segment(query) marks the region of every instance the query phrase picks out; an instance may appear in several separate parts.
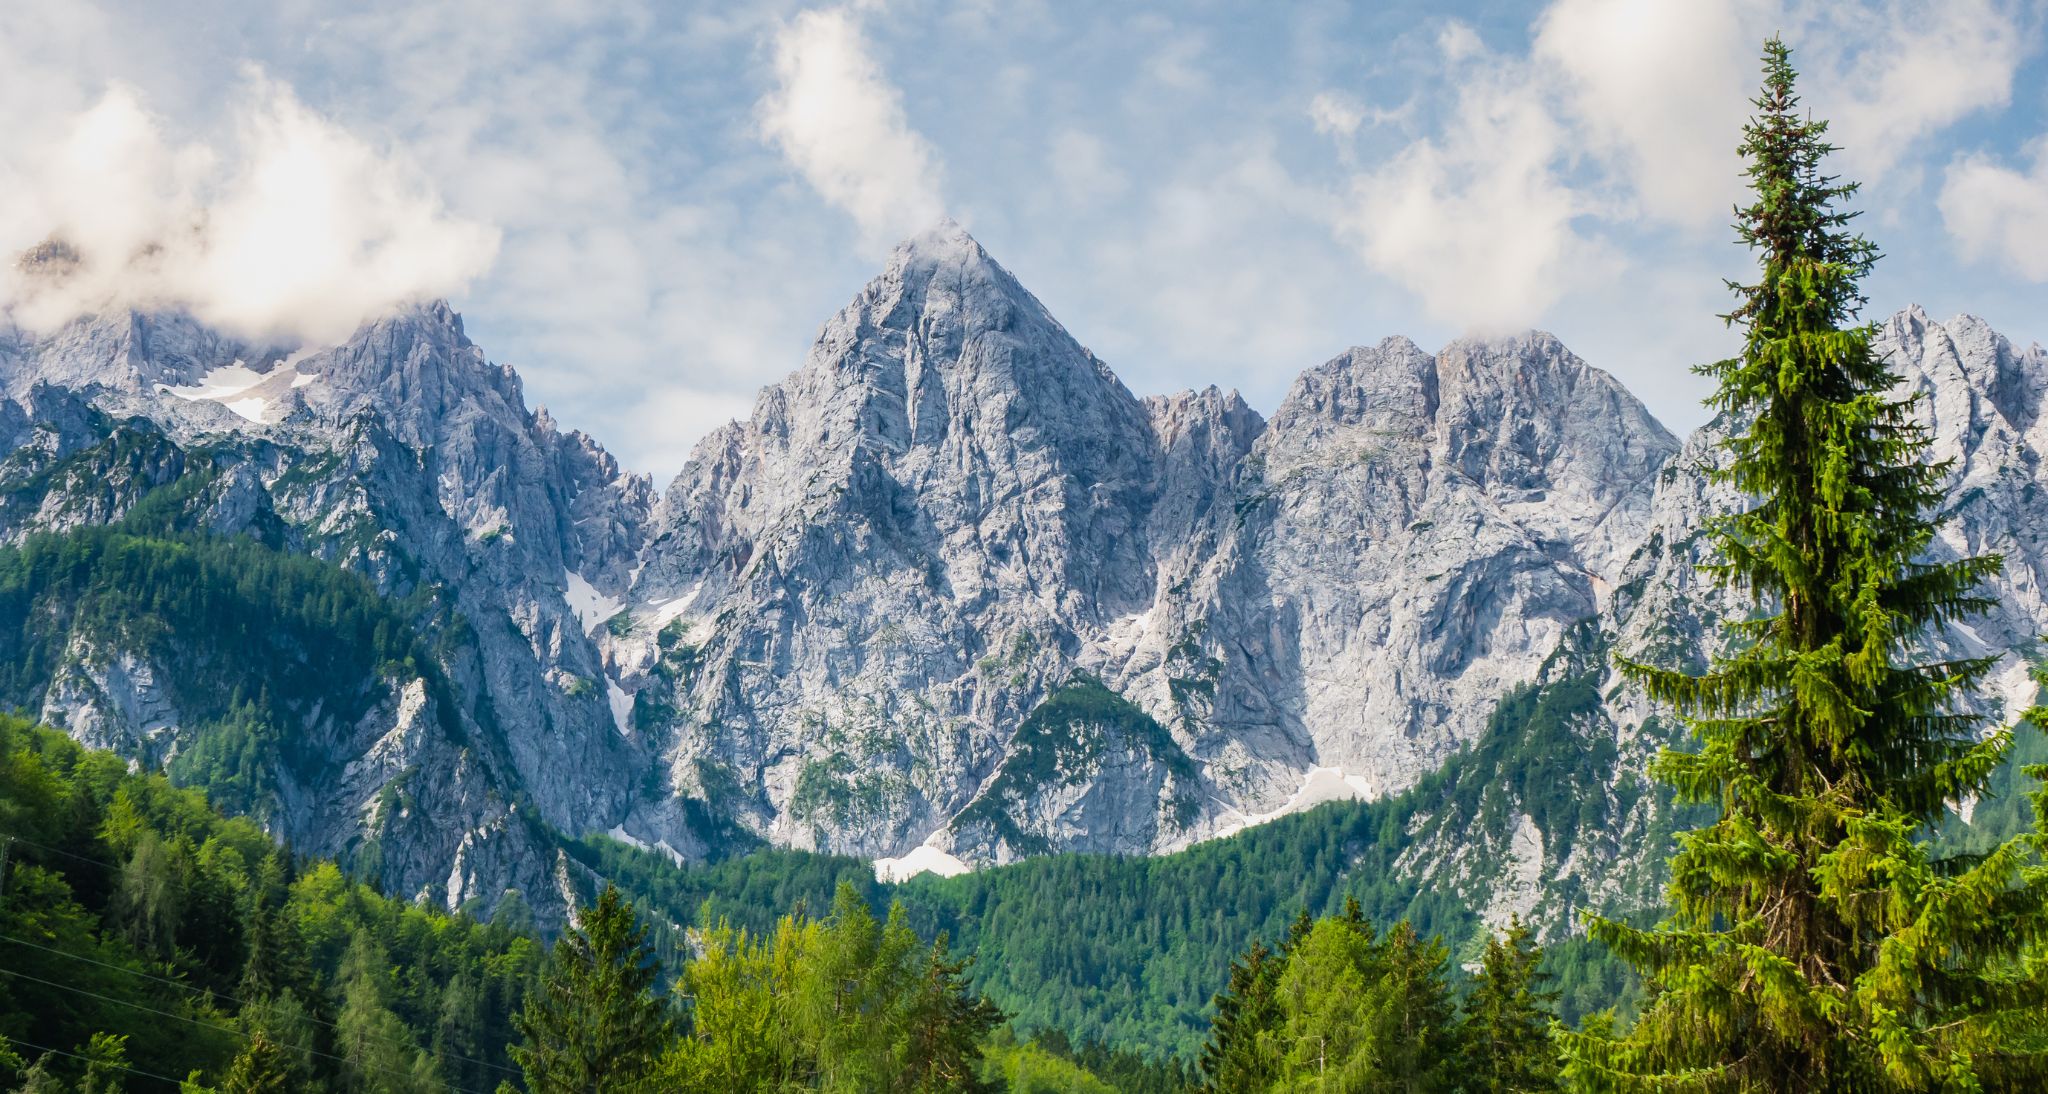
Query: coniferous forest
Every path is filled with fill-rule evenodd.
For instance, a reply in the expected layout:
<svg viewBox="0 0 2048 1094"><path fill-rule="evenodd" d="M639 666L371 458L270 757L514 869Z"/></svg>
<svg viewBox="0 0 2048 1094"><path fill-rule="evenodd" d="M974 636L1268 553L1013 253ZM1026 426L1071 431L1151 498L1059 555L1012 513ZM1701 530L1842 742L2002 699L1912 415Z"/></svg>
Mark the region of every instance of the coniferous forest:
<svg viewBox="0 0 2048 1094"><path fill-rule="evenodd" d="M1801 105L1790 49L1773 39L1742 146L1751 193L1736 226L1757 267L1725 318L1744 338L1739 356L1703 367L1732 431L1719 479L1749 502L1699 530L1714 552L1713 579L1753 609L1692 672L1630 659L1589 638L1547 686L1508 695L1481 741L1409 792L1370 803L1337 803L1158 859L1056 854L985 872L883 885L859 859L770 850L687 867L608 838L559 839L559 877L577 911L559 932L546 931L517 894L481 916L379 891L374 852L342 864L281 847L263 827L266 759L291 749L266 737L270 708L371 687L381 665L402 664L443 689L408 622L361 579L256 542L130 524L34 538L0 555L0 620L26 660L0 669L0 694L25 701L52 608L173 647L180 630L208 625L251 647L287 641L310 659L289 689L212 666L227 691L204 702L206 664L176 682L210 729L160 775L21 718L0 719L0 1088L28 1092L595 1092L682 1091L1011 1092L2036 1091L2048 1086L2048 775L2039 708L2010 730L1971 713L1991 659L1930 660L1923 636L1980 611L1995 555L1931 560L1944 472L1859 314L1877 247L1853 229L1855 184L1830 176L1827 127ZM1688 730L1647 773L1668 861L1661 916L1589 919L1581 936L1544 948L1517 918L1495 931L1449 892L1417 891L1395 875L1423 823L1472 824L1498 806L1484 788L1510 785L1531 813L1583 811L1582 828L1614 819L1571 788L1609 778L1618 757L1570 736L1610 659ZM144 603L120 590L165 589Z"/></svg>

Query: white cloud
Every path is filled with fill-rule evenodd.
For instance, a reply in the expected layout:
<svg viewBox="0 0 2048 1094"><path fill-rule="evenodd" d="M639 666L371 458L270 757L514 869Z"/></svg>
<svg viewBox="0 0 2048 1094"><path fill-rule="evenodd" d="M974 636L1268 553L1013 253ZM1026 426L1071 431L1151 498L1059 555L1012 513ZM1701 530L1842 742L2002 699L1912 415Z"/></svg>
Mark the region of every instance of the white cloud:
<svg viewBox="0 0 2048 1094"><path fill-rule="evenodd" d="M1459 89L1453 107L1437 134L1414 141L1380 166L1352 177L1349 207L1339 219L1340 232L1353 241L1370 266L1416 293L1429 313L1438 319L1488 328L1534 323L1575 284L1605 273L1614 260L1603 245L1581 234L1574 222L1594 209L1561 175L1571 132L1550 107L1538 72L1526 63L1482 52L1470 29L1454 23L1439 42Z"/></svg>
<svg viewBox="0 0 2048 1094"><path fill-rule="evenodd" d="M1593 152L1620 178L1641 212L1662 220L1698 227L1721 226L1742 186L1736 150L1757 70L1763 2L1669 2L1665 0L1556 0L1537 20L1533 55L1545 68L1541 78L1559 91L1570 120Z"/></svg>
<svg viewBox="0 0 2048 1094"><path fill-rule="evenodd" d="M1973 113L2009 102L2016 72L2031 44L2012 5L1988 0L1890 0L1878 5L1846 5L1809 0L1794 5L1792 16L1803 24L1786 32L1788 42L1801 49L1798 61L1810 65L1809 98L1819 115L1830 118L1832 133L1850 167L1869 176L1888 170L1904 156L1912 144Z"/></svg>
<svg viewBox="0 0 2048 1094"><path fill-rule="evenodd" d="M1438 46L1445 60L1450 63L1455 64L1481 55L1485 49L1483 42L1474 28L1467 23L1455 19L1447 22L1438 37Z"/></svg>
<svg viewBox="0 0 2048 1094"><path fill-rule="evenodd" d="M1357 100L1341 92L1325 91L1316 95L1311 101L1308 112L1316 132L1326 135L1348 137L1356 133L1367 118L1367 110Z"/></svg>
<svg viewBox="0 0 2048 1094"><path fill-rule="evenodd" d="M2029 281L2048 282L2048 135L2033 142L2033 163L2029 172L2012 169L1981 155L1960 158L1948 168L1938 204L1946 229L1962 254L1972 261L1994 261Z"/></svg>
<svg viewBox="0 0 2048 1094"><path fill-rule="evenodd" d="M434 192L412 169L309 110L286 87L252 73L236 96L234 137L223 149L199 142L175 144L132 89L116 85L46 146L16 146L0 199L0 246L13 254L47 238L63 241L76 255L75 267L10 270L0 291L18 321L44 329L83 313L122 307L178 307L224 329L252 337L324 342L346 337L360 322L412 300L458 292L489 266L498 242L495 229L447 214Z"/></svg>
<svg viewBox="0 0 2048 1094"><path fill-rule="evenodd" d="M1553 0L1534 21L1528 55L1492 53L1468 24L1450 20L1437 36L1439 92L1454 102L1431 129L1349 183L1352 201L1339 226L1373 268L1416 292L1433 316L1481 326L1535 322L1567 294L1602 280L1624 257L1601 240L1614 231L1669 225L1700 234L1721 229L1745 190L1737 149L1759 73L1760 43L1782 27L1816 114L1834 119L1833 138L1845 147L1840 168L1863 178L1890 172L1894 190L1911 188L1911 174L1893 170L1915 145L1971 113L2006 102L2029 43L2011 6L1993 0L1887 0L1847 5L1819 0ZM1356 103L1327 91L1311 105L1318 131L1348 136L1366 120ZM1987 165L1968 165L1965 184L1995 188ZM2006 192L2016 192L2009 173L1995 177Z"/></svg>
<svg viewBox="0 0 2048 1094"><path fill-rule="evenodd" d="M854 217L869 248L877 251L928 225L943 213L939 159L927 141L908 125L900 91L890 83L870 52L857 15L846 7L804 12L775 31L773 45L776 88L758 103L762 133L825 199Z"/></svg>
<svg viewBox="0 0 2048 1094"><path fill-rule="evenodd" d="M1063 129L1054 136L1050 153L1054 176L1066 198L1077 203L1097 203L1117 198L1129 189L1129 179L1111 161L1109 150L1104 141L1093 134L1074 129Z"/></svg>

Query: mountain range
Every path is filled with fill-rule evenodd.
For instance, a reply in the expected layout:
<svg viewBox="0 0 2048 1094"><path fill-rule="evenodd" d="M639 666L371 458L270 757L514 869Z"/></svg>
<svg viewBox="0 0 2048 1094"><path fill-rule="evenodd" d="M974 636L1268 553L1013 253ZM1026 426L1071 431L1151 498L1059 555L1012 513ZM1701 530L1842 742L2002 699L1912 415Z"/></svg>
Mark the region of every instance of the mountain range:
<svg viewBox="0 0 2048 1094"><path fill-rule="evenodd" d="M1164 854L1336 798L1380 798L1410 790L1532 709L1548 710L1546 750L1582 773L1573 810L1545 801L1541 773L1495 768L1484 814L1423 806L1401 868L1461 893L1491 921L1517 913L1558 929L1582 908L1645 901L1674 815L1642 779L1643 761L1680 732L1609 668L1610 653L1696 666L1741 611L1702 574L1701 520L1741 502L1710 476L1728 421L1676 439L1619 383L1544 333L1456 341L1431 353L1398 336L1302 372L1270 419L1227 391L1137 397L969 235L948 222L899 246L884 271L824 325L801 368L761 393L749 418L713 431L664 490L525 402L517 374L488 360L445 303L421 303L329 347L250 344L171 313L99 314L44 334L0 326L0 643L9 662L0 699L239 803L294 846L366 865L394 891L455 907L518 891L550 916L575 899L562 839L596 832L692 862L768 845L870 856L886 876L983 868L1059 851ZM1912 307L1882 322L1877 340L1913 392L1948 469L1950 509L1938 552L2005 554L1994 612L1929 638L1946 648L2004 658L1990 705L2011 717L2036 695L2029 671L2048 621L2048 528L2040 523L2048 359L1965 316L1939 324Z"/></svg>

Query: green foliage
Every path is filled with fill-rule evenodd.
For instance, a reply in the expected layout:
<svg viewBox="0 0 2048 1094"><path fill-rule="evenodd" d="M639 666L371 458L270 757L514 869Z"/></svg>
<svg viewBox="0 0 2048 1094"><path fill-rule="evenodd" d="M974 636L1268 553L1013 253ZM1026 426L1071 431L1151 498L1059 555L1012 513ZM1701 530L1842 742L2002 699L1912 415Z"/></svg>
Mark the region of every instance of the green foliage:
<svg viewBox="0 0 2048 1094"><path fill-rule="evenodd" d="M1462 1087L1477 1094L1505 1094L1558 1089L1559 1080L1558 1056L1550 1035L1557 993L1542 986L1547 978L1540 970L1541 953L1526 926L1515 918L1502 935L1489 938L1481 966L1464 1006L1462 1069Z"/></svg>
<svg viewBox="0 0 2048 1094"><path fill-rule="evenodd" d="M1332 915L1351 897L1376 921L1411 920L1425 934L1442 935L1456 953L1483 943L1483 928L1465 892L1442 879L1420 880L1402 864L1418 839L1463 840L1482 825L1500 826L1517 810L1533 814L1551 846L1570 846L1580 824L1612 824L1630 804L1604 801L1616 773L1613 751L1585 729L1598 700L1593 688L1605 650L1597 633L1586 628L1566 661L1545 669L1553 684L1521 690L1498 708L1480 742L1403 794L1371 803L1337 802L1162 857L1053 855L951 878L924 875L892 888L875 883L869 864L853 858L771 850L709 864L678 866L663 856L597 837L570 845L571 856L642 900L660 921L705 923L724 918L757 933L773 928L773 908L825 908L840 882L853 883L872 904L901 901L914 926L926 937L946 930L961 951L975 954L972 982L1043 1043L1067 1033L1086 1043L1116 1046L1146 1060L1194 1060L1210 1030L1211 1002L1234 960L1256 938L1278 938L1299 910ZM1563 941L1544 957L1566 1017L1630 1003L1636 982L1601 946ZM1086 689L1079 709L1116 709L1113 695Z"/></svg>
<svg viewBox="0 0 2048 1094"><path fill-rule="evenodd" d="M317 559L278 551L251 539L137 531L125 524L30 536L17 546L0 547L0 701L17 708L38 709L59 667L75 647L140 654L153 664L189 735L170 761L171 775L183 784L202 786L229 810L265 816L272 807L280 764L309 775L324 762L298 727L314 709L346 725L388 697L390 678L421 678L439 694L445 690L411 623L364 578Z"/></svg>
<svg viewBox="0 0 2048 1094"><path fill-rule="evenodd" d="M161 775L132 774L117 756L83 750L60 734L0 716L0 972L0 1036L99 1060L100 1083L128 1074L114 1069L116 1044L120 1066L160 1075L198 1074L222 1089L315 1091L445 1089L487 1090L513 1071L505 1053L512 1016L543 951L534 937L386 898L326 862L298 862L248 819L225 819L197 792L174 787ZM0 1056L0 1082L27 1083L30 1069L73 1090L89 1078L83 1061L53 1054L15 1064ZM459 984L473 1002L464 1058L436 1049L437 1021L452 1005Z"/></svg>
<svg viewBox="0 0 2048 1094"><path fill-rule="evenodd" d="M997 1033L984 1048L983 1081L1010 1094L1122 1094L1120 1090L1066 1057L1053 1053L1037 1042L1021 1042L1006 1028Z"/></svg>
<svg viewBox="0 0 2048 1094"><path fill-rule="evenodd" d="M516 1021L523 1040L511 1050L533 1094L582 1094L592 1090L637 1089L652 1083L656 1062L673 1035L666 1006L653 992L662 970L633 911L615 887L607 886L594 906L586 909L553 949L548 970Z"/></svg>
<svg viewBox="0 0 2048 1094"><path fill-rule="evenodd" d="M1911 399L1892 398L1899 377L1873 350L1858 285L1877 257L1840 207L1857 189L1823 173L1826 125L1799 109L1788 49L1775 38L1765 45L1765 83L1743 145L1755 201L1737 212L1741 237L1762 259L1759 282L1741 287L1729 322L1745 328L1743 355L1701 369L1719 383L1711 403L1739 423L1718 479L1751 499L1751 507L1715 520L1707 530L1719 559L1714 576L1753 599L1756 615L1732 627L1732 645L1699 675L1623 661L1623 668L1688 716L1699 750L1664 754L1655 770L1683 798L1720 807L1716 821L1684 836L1672 865L1671 920L1656 930L1596 920L1594 934L1650 977L1655 998L1627 1037L1569 1036L1569 1077L1589 1089L1885 1091L2039 1089L2048 1084L2048 983L2040 941L2048 935L2048 835L2018 836L1972 856L1935 845L1934 830L1964 799L1985 793L2013 744L2010 733L1979 734L1983 720L1967 709L1993 659L1924 660L1928 630L1988 606L1976 590L2001 564L1995 556L1928 562L1947 465L1932 461Z"/></svg>
<svg viewBox="0 0 2048 1094"><path fill-rule="evenodd" d="M299 1088L299 1080L287 1051L273 1041L260 1029L251 1033L247 1045L234 1061L219 1087L220 1094L290 1094Z"/></svg>
<svg viewBox="0 0 2048 1094"><path fill-rule="evenodd" d="M1489 940L1489 961L1460 1015L1452 997L1446 948L1421 936L1405 920L1380 936L1354 901L1342 913L1320 919L1297 918L1278 953L1256 942L1232 967L1229 988L1218 998L1217 1019L1201 1058L1206 1090L1222 1094L1257 1094L1268 1091L1402 1091L1479 1092L1555 1088L1547 1028L1552 1019L1548 997L1536 987L1539 953L1517 923L1506 940Z"/></svg>
<svg viewBox="0 0 2048 1094"><path fill-rule="evenodd" d="M688 1034L675 1044L663 1064L659 1088L672 1091L805 1090L860 1092L969 1091L984 1089L980 1044L1002 1018L988 1001L968 991L962 972L966 963L951 959L944 936L926 948L898 906L880 923L853 885L839 888L828 919L785 916L769 934L758 935L724 921L704 932L700 954L686 964L677 983L688 999Z"/></svg>

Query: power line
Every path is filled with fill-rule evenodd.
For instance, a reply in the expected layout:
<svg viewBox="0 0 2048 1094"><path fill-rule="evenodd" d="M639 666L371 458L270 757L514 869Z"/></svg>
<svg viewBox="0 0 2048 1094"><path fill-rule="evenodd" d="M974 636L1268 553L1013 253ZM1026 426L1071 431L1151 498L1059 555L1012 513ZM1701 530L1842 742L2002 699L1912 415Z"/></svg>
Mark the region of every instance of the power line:
<svg viewBox="0 0 2048 1094"><path fill-rule="evenodd" d="M183 1090L183 1081L132 1067L105 1061L94 1060L79 1054L36 1044L23 1039L0 1033L0 1038L14 1043L23 1047L46 1053L51 1053L86 1062L91 1065L114 1068L121 1071L157 1080L171 1084L174 1089Z"/></svg>
<svg viewBox="0 0 2048 1094"><path fill-rule="evenodd" d="M79 988L49 981L10 969L0 968L0 974L16 977L48 987L70 992L106 1003L129 1007L147 1013L187 1023L248 1041L248 1034L230 1027L218 1025L187 1016L104 995ZM308 1054L352 1066L357 1066L343 1057L320 1051L303 1045L301 1050ZM481 1094L483 1093L442 1081L444 1087L459 1094ZM411 1078L410 1073L387 1068L367 1068L365 1069Z"/></svg>
<svg viewBox="0 0 2048 1094"><path fill-rule="evenodd" d="M136 970L124 968L0 933L0 938L47 952L160 983L235 1004L237 1008L249 1008L251 1003L229 995ZM39 843L11 833L0 833L0 849L4 849L7 842L17 842L29 847L118 871L122 868L104 860L89 857ZM445 1059L473 1064L513 1076L524 1075L519 1069L480 1059L445 1052L440 1054ZM327 1028L340 1030L336 1024L309 1015L304 1015L305 1020ZM404 1042L397 1039L368 1034L375 1038L400 1047L406 1047ZM0 864L5 862L4 851L0 851Z"/></svg>
<svg viewBox="0 0 2048 1094"><path fill-rule="evenodd" d="M135 969L131 969L9 935L0 932L0 940L31 947L44 952L183 990L201 996L234 1004L239 1009L247 1010L261 1006L226 994ZM442 1056L446 1059L469 1063L517 1076L522 1074L520 1070L484 1060L443 1052ZM339 1031L337 1024L306 1014L301 1016L305 1021ZM400 1039L373 1034L367 1035L393 1045L406 1048L406 1043Z"/></svg>
<svg viewBox="0 0 2048 1094"><path fill-rule="evenodd" d="M117 871L122 870L121 866L103 860L80 855L63 849L44 845L12 833L0 833L0 840L17 843L49 853L60 855L79 861Z"/></svg>

